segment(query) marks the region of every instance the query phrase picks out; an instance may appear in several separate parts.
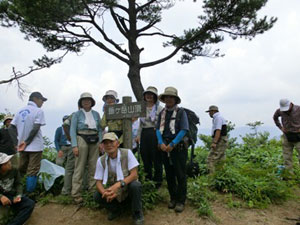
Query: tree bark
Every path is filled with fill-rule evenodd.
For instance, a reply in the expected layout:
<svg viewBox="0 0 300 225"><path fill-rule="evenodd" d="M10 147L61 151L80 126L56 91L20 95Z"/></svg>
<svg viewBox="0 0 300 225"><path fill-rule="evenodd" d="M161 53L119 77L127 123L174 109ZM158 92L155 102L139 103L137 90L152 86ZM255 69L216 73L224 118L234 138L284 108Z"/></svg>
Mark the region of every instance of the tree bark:
<svg viewBox="0 0 300 225"><path fill-rule="evenodd" d="M130 81L133 92L137 100L137 101L141 101L143 98L143 90L144 92L143 86L141 82L140 73L141 68L140 67L140 55L141 51L138 46L137 43L138 32L137 31L137 20L136 15L137 17L136 5L135 0L128 0L128 8L129 20L128 43L130 55L129 69L128 73L128 77Z"/></svg>
<svg viewBox="0 0 300 225"><path fill-rule="evenodd" d="M144 90L143 86L141 82L140 72L140 68L137 66L130 65L129 68L128 77L130 81L131 85L131 87L135 96L138 102L143 100L143 94Z"/></svg>

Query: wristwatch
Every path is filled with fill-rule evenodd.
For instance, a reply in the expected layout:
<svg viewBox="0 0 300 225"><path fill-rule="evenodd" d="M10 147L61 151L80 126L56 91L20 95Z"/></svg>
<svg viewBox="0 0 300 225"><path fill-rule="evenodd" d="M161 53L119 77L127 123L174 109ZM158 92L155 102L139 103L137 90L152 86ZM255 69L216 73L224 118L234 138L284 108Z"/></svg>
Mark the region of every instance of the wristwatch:
<svg viewBox="0 0 300 225"><path fill-rule="evenodd" d="M125 184L124 180L122 180L120 181L121 187L122 188L124 188L126 186L126 182Z"/></svg>

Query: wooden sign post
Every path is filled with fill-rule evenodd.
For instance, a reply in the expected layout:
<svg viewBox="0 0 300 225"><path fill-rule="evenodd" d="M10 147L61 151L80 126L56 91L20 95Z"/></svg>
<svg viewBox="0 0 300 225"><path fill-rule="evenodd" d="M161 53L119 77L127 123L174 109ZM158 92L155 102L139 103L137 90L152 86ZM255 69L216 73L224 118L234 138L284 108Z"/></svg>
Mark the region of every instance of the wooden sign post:
<svg viewBox="0 0 300 225"><path fill-rule="evenodd" d="M142 102L132 102L132 100L130 96L125 96L122 98L123 102L124 103L120 104L109 105L105 107L105 111L107 120L121 119L123 122L123 147L131 149L132 147L132 118L135 117L145 117L146 115L146 107L144 103Z"/></svg>

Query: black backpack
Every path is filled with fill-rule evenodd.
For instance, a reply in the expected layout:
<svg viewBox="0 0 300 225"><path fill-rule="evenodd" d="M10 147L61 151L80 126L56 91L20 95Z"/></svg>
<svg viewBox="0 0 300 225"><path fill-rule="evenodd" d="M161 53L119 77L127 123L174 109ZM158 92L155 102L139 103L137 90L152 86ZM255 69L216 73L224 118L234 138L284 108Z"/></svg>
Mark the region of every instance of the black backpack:
<svg viewBox="0 0 300 225"><path fill-rule="evenodd" d="M188 139L188 146L195 144L196 144L197 140L198 129L197 124L200 124L200 120L196 113L189 109L181 107L182 108L179 108L176 118L177 119L179 120L181 117L184 109L185 113L186 112L188 120L189 126L189 130L186 135L186 136Z"/></svg>
<svg viewBox="0 0 300 225"><path fill-rule="evenodd" d="M191 146L190 160L187 164L187 170L186 170L188 177L190 177L194 178L200 175L200 171L198 163L193 161L194 156L195 158L194 151L195 145L197 141L197 139L198 129L197 124L200 124L200 120L196 113L191 110L184 108L180 108L177 114L179 116L176 118L181 118L181 117L183 110L186 112L188 120L189 126L189 131L186 135L188 146Z"/></svg>

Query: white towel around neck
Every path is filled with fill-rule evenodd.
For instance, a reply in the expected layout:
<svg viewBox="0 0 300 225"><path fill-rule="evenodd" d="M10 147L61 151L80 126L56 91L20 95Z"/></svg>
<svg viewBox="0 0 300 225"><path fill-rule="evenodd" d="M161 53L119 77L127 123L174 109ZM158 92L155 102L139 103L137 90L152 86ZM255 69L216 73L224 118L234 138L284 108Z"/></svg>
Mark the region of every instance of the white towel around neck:
<svg viewBox="0 0 300 225"><path fill-rule="evenodd" d="M96 124L96 122L93 116L92 111L91 109L89 112L87 112L83 109L81 109L83 112L85 116L85 124L87 124L88 128L91 129L97 129Z"/></svg>
<svg viewBox="0 0 300 225"><path fill-rule="evenodd" d="M117 177L117 181L123 180L124 178L123 172L122 171L121 162L120 157L121 159L121 154L119 149L118 148L117 158L116 173ZM108 155L106 155L105 158L105 166L103 180L103 181L104 186L107 182L108 178Z"/></svg>

